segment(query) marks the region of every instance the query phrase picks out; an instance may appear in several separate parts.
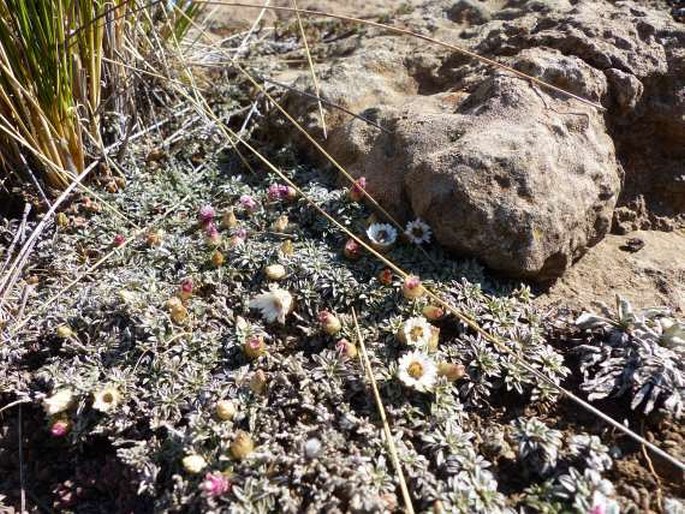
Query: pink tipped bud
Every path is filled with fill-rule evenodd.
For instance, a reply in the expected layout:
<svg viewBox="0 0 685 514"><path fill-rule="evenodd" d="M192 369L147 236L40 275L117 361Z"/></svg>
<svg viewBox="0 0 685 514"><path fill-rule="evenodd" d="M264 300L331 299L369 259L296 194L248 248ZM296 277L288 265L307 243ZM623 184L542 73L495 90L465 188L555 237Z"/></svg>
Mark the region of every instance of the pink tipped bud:
<svg viewBox="0 0 685 514"><path fill-rule="evenodd" d="M53 437L60 438L66 436L70 430L72 424L67 420L60 420L62 419L56 421L52 424L50 428L50 432Z"/></svg>
<svg viewBox="0 0 685 514"><path fill-rule="evenodd" d="M215 215L215 211L212 206L207 204L203 206L199 209L198 216L199 220L204 224L211 223L214 219Z"/></svg>
<svg viewBox="0 0 685 514"><path fill-rule="evenodd" d="M345 257L351 260L358 260L361 256L361 246L356 240L352 239L348 239L348 240L345 244L343 251Z"/></svg>
<svg viewBox="0 0 685 514"><path fill-rule="evenodd" d="M387 268L385 268L379 273L378 278L379 282L384 285L391 285L393 280L393 274L391 269Z"/></svg>
<svg viewBox="0 0 685 514"><path fill-rule="evenodd" d="M221 237L218 230L216 226L213 222L210 222L205 225L205 237L208 244L215 246L219 245L221 241Z"/></svg>
<svg viewBox="0 0 685 514"><path fill-rule="evenodd" d="M338 317L332 313L324 310L319 313L318 318L322 328L324 332L330 335L333 335L337 333L341 330L341 323Z"/></svg>
<svg viewBox="0 0 685 514"><path fill-rule="evenodd" d="M200 487L209 497L218 497L228 492L231 488L231 484L229 480L225 475L218 473L207 473Z"/></svg>
<svg viewBox="0 0 685 514"><path fill-rule="evenodd" d="M248 211L252 211L256 209L257 205L257 203L253 197L249 195L242 195L239 200L240 205L246 210Z"/></svg>
<svg viewBox="0 0 685 514"><path fill-rule="evenodd" d="M355 345L345 339L340 339L336 344L336 350L341 359L354 359L357 355L357 350Z"/></svg>
<svg viewBox="0 0 685 514"><path fill-rule="evenodd" d="M179 296L184 300L185 300L191 297L193 292L194 286L192 279L186 278L181 282Z"/></svg>
<svg viewBox="0 0 685 514"><path fill-rule="evenodd" d="M255 359L261 356L266 352L266 348L264 340L261 336L253 336L245 341L243 349L245 354L250 360Z"/></svg>
<svg viewBox="0 0 685 514"><path fill-rule="evenodd" d="M421 297L425 292L423 287L419 278L415 276L408 276L404 281L402 288L402 292L403 296L407 299L415 299Z"/></svg>
<svg viewBox="0 0 685 514"><path fill-rule="evenodd" d="M365 177L361 177L349 188L348 195L351 200L356 202L361 200L364 197L366 188L367 182Z"/></svg>
<svg viewBox="0 0 685 514"><path fill-rule="evenodd" d="M125 237L121 234L116 234L114 238L113 237L113 242L114 246L118 247L122 246L125 242Z"/></svg>
<svg viewBox="0 0 685 514"><path fill-rule="evenodd" d="M272 201L282 200L287 197L288 191L288 186L281 184L273 184L268 187L267 192L267 197Z"/></svg>

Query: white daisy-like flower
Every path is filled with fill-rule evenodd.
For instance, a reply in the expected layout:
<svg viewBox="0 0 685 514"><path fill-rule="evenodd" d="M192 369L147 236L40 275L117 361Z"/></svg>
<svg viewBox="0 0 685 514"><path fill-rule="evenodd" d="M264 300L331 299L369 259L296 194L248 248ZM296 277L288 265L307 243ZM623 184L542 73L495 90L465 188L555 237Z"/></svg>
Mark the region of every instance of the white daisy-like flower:
<svg viewBox="0 0 685 514"><path fill-rule="evenodd" d="M252 309L256 309L260 310L263 317L267 322L271 323L277 320L283 325L285 322L285 318L293 307L293 299L291 295L288 291L279 288L275 288L256 297L250 301L249 306Z"/></svg>
<svg viewBox="0 0 685 514"><path fill-rule="evenodd" d="M397 230L392 225L383 223L372 223L367 229L367 236L374 247L378 250L386 249L392 246L395 242L397 238Z"/></svg>
<svg viewBox="0 0 685 514"><path fill-rule="evenodd" d="M400 329L398 336L401 341L409 346L415 347L421 349L426 349L430 344L432 336L432 327L423 317L413 317L406 320Z"/></svg>
<svg viewBox="0 0 685 514"><path fill-rule="evenodd" d="M406 224L405 234L412 243L419 245L425 243L429 243L432 237L432 232L430 226L425 222L419 218L418 218Z"/></svg>
<svg viewBox="0 0 685 514"><path fill-rule="evenodd" d="M400 358L398 366L398 377L403 384L416 390L425 392L433 389L437 379L437 367L429 357L422 352L417 351L406 354Z"/></svg>
<svg viewBox="0 0 685 514"><path fill-rule="evenodd" d="M113 386L107 386L100 390L93 392L93 408L101 412L107 413L115 409L119 404L121 400L121 395L117 388Z"/></svg>
<svg viewBox="0 0 685 514"><path fill-rule="evenodd" d="M53 415L60 413L70 408L73 404L75 398L72 390L68 388L60 389L51 396L43 400L43 404L46 414Z"/></svg>

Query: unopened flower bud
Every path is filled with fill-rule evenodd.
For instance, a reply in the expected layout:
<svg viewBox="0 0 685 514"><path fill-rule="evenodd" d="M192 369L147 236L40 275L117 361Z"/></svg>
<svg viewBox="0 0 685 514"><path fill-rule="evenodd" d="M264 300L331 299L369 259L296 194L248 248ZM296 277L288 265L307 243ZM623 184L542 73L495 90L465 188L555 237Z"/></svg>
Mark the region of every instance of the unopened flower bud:
<svg viewBox="0 0 685 514"><path fill-rule="evenodd" d="M186 300L190 298L193 293L194 285L192 279L186 277L181 283L179 291L179 296L182 300Z"/></svg>
<svg viewBox="0 0 685 514"><path fill-rule="evenodd" d="M118 247L122 246L125 242L125 237L121 234L116 234L114 238L113 239L113 245L117 247Z"/></svg>
<svg viewBox="0 0 685 514"><path fill-rule="evenodd" d="M286 231L288 227L289 221L288 217L285 215L280 215L274 222L271 227L274 232L282 233Z"/></svg>
<svg viewBox="0 0 685 514"><path fill-rule="evenodd" d="M265 392L267 383L267 377L263 370L259 369L260 370L255 371L250 379L249 386L252 392L259 395L263 394Z"/></svg>
<svg viewBox="0 0 685 514"><path fill-rule="evenodd" d="M64 419L59 419L54 421L50 427L50 432L53 437L58 438L65 437L63 436L67 435L71 428L71 424L68 420Z"/></svg>
<svg viewBox="0 0 685 514"><path fill-rule="evenodd" d="M423 287L419 278L415 276L409 276L405 278L402 287L402 293L405 298L411 300L416 299L422 296L425 292Z"/></svg>
<svg viewBox="0 0 685 514"><path fill-rule="evenodd" d="M358 352L356 346L347 340L345 339L340 339L336 344L336 349L339 355L343 359L353 359L357 357Z"/></svg>
<svg viewBox="0 0 685 514"><path fill-rule="evenodd" d="M221 496L229 491L231 487L231 483L227 476L220 473L207 473L204 480L200 486L202 490L207 496L215 498Z"/></svg>
<svg viewBox="0 0 685 514"><path fill-rule="evenodd" d="M70 326L66 324L61 324L63 325L58 326L56 330L56 335L61 339L68 339L74 336L74 333Z"/></svg>
<svg viewBox="0 0 685 514"><path fill-rule="evenodd" d="M213 246L218 246L221 242L221 236L216 226L212 221L205 226L205 239L208 245Z"/></svg>
<svg viewBox="0 0 685 514"><path fill-rule="evenodd" d="M182 464L185 471L191 474L197 474L201 472L207 465L206 460L201 456L196 454L192 454L187 456L182 459Z"/></svg>
<svg viewBox="0 0 685 514"><path fill-rule="evenodd" d="M294 252L294 247L292 241L288 239L288 240L283 241L280 248L282 254L286 256L291 256Z"/></svg>
<svg viewBox="0 0 685 514"><path fill-rule="evenodd" d="M215 215L215 211L211 205L208 204L203 206L199 209L198 218L202 224L207 224L211 223L214 219Z"/></svg>
<svg viewBox="0 0 685 514"><path fill-rule="evenodd" d="M59 227L64 228L68 226L69 222L69 220L67 216L64 212L58 212L56 216L56 223Z"/></svg>
<svg viewBox="0 0 685 514"><path fill-rule="evenodd" d="M345 257L351 260L358 260L361 256L361 245L354 239L350 238L344 245L343 253Z"/></svg>
<svg viewBox="0 0 685 514"><path fill-rule="evenodd" d="M161 245L162 241L162 233L157 230L152 230L147 233L145 239L147 245L151 247L153 246L157 246Z"/></svg>
<svg viewBox="0 0 685 514"><path fill-rule="evenodd" d="M433 351L437 350L439 342L439 337L440 331L439 327L431 326L430 330L431 330L430 338L428 344L428 350Z"/></svg>
<svg viewBox="0 0 685 514"><path fill-rule="evenodd" d="M266 352L266 348L263 337L255 335L253 335L246 340L243 346L244 353L248 359L253 360L261 356Z"/></svg>
<svg viewBox="0 0 685 514"><path fill-rule="evenodd" d="M435 321L441 319L445 314L445 309L440 306L433 305L429 304L424 306L422 310L424 317L431 321Z"/></svg>
<svg viewBox="0 0 685 514"><path fill-rule="evenodd" d="M277 281L285 277L286 273L285 267L279 264L273 264L265 267L264 271L266 278L273 281Z"/></svg>
<svg viewBox="0 0 685 514"><path fill-rule="evenodd" d="M211 261L214 266L218 267L222 266L225 260L225 258L223 254L219 250L216 250L212 253L211 257Z"/></svg>
<svg viewBox="0 0 685 514"><path fill-rule="evenodd" d="M238 225L238 221L232 208L223 214L221 224L223 228L229 229L234 228Z"/></svg>
<svg viewBox="0 0 685 514"><path fill-rule="evenodd" d="M391 269L389 268L385 268L379 273L378 278L379 282L384 285L391 285L393 280L393 273Z"/></svg>
<svg viewBox="0 0 685 514"><path fill-rule="evenodd" d="M233 458L239 460L245 459L247 457L254 451L254 443L251 437L247 432L239 431L236 435L230 446L230 452Z"/></svg>
<svg viewBox="0 0 685 514"><path fill-rule="evenodd" d="M219 400L216 405L216 414L219 419L226 421L232 420L235 417L237 410L234 402L230 400Z"/></svg>
<svg viewBox="0 0 685 514"><path fill-rule="evenodd" d="M357 202L361 200L364 196L367 183L366 178L362 176L363 177L358 178L348 191L348 195L351 200Z"/></svg>
<svg viewBox="0 0 685 514"><path fill-rule="evenodd" d="M465 368L463 364L458 364L447 362L440 362L438 365L438 374L446 378L449 382L453 382L459 380L465 376Z"/></svg>
<svg viewBox="0 0 685 514"><path fill-rule="evenodd" d="M322 328L325 333L329 335L333 335L337 333L341 330L341 323L338 317L332 313L324 310L319 313L318 318Z"/></svg>

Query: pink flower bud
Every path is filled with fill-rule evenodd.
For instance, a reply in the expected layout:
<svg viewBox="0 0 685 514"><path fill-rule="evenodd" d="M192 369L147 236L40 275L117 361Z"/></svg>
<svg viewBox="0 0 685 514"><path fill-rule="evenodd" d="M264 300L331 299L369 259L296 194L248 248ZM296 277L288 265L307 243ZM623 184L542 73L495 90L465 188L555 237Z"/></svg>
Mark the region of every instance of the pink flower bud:
<svg viewBox="0 0 685 514"><path fill-rule="evenodd" d="M228 492L231 488L231 484L228 478L224 475L220 473L207 473L204 480L201 484L201 488L209 497L218 497Z"/></svg>
<svg viewBox="0 0 685 514"><path fill-rule="evenodd" d="M53 437L60 438L66 436L70 430L71 426L70 421L61 419L56 421L52 424L50 428L50 432Z"/></svg>
<svg viewBox="0 0 685 514"><path fill-rule="evenodd" d="M361 247L359 243L354 239L350 238L345 244L343 251L345 257L351 260L358 260L361 256Z"/></svg>
<svg viewBox="0 0 685 514"><path fill-rule="evenodd" d="M203 206L199 209L198 217L202 224L206 224L211 223L214 219L215 215L215 211L211 205L208 204Z"/></svg>
<svg viewBox="0 0 685 514"><path fill-rule="evenodd" d="M348 192L349 198L353 201L360 201L364 197L367 183L366 178L362 176L358 179L355 182L350 188Z"/></svg>
<svg viewBox="0 0 685 514"><path fill-rule="evenodd" d="M249 211L253 211L257 207L257 203L253 197L249 195L242 195L239 200L240 205L245 209Z"/></svg>
<svg viewBox="0 0 685 514"><path fill-rule="evenodd" d="M115 246L119 247L122 246L125 242L125 237L121 234L116 234L113 240L114 247Z"/></svg>

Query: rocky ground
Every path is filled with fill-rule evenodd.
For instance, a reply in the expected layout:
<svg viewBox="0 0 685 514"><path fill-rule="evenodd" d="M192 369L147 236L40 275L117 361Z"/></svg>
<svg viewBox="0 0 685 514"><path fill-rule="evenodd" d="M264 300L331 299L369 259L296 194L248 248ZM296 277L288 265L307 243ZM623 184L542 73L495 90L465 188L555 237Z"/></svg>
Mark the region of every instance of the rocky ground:
<svg viewBox="0 0 685 514"><path fill-rule="evenodd" d="M559 394L556 385L572 391L683 462L684 345L685 238L682 158L685 145L685 28L662 2L414 0L407 2L321 2L299 5L374 19L474 51L553 84L605 109L490 67L428 41L339 20L307 21L307 32L326 107L326 139L316 103L299 92L272 86L270 90L355 177L365 177L368 190L401 224L420 216L432 227L430 243L419 246L401 235L384 254L503 343L494 345L461 317L445 313L370 253L351 243L345 228L367 240L383 218L263 97L232 68L204 74L215 89L211 104L228 126L247 135L285 175L280 176L247 151L238 156L214 124L199 116L169 122L135 143L120 164L126 179L95 184L97 195L78 194L37 245L2 326L0 385L0 510L44 512L400 512L404 502L362 361L352 314L356 311L414 505L417 512L651 512L683 512L683 472ZM223 7L218 11L213 34L241 52L256 75L312 93L311 79L292 15L267 13L246 48L240 43L258 11ZM5 249L19 228L19 219L4 219L0 234ZM328 223L309 201L327 210L341 225ZM408 372L411 359L423 366L418 378ZM615 305L615 293L633 300Z"/></svg>

